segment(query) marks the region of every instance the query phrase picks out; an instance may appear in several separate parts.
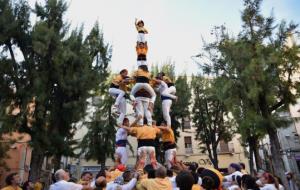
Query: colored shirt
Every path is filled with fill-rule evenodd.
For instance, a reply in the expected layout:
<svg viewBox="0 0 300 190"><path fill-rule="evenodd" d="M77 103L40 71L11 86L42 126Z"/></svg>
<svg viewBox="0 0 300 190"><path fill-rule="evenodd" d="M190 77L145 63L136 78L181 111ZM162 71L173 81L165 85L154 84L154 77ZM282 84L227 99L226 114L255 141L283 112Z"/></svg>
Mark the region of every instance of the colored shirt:
<svg viewBox="0 0 300 190"><path fill-rule="evenodd" d="M12 186L8 186L1 189L2 190L22 190L20 187L16 187L18 188L16 189Z"/></svg>
<svg viewBox="0 0 300 190"><path fill-rule="evenodd" d="M142 189L153 190L172 190L172 185L169 179L167 178L161 179L163 178L157 178L153 179L146 179L141 181L141 185Z"/></svg>
<svg viewBox="0 0 300 190"><path fill-rule="evenodd" d="M151 73L145 71L141 69L138 69L138 70L134 72L133 76L136 77L144 77L150 79L151 79Z"/></svg>
<svg viewBox="0 0 300 190"><path fill-rule="evenodd" d="M121 85L120 84L123 80L123 79L122 75L119 74L113 78L112 83L117 86Z"/></svg>
<svg viewBox="0 0 300 190"><path fill-rule="evenodd" d="M55 183L50 186L50 190L72 190L70 189L75 190L80 190L84 187L82 185L73 183L74 182L68 182L64 180L60 180L62 181L59 181Z"/></svg>
<svg viewBox="0 0 300 190"><path fill-rule="evenodd" d="M169 77L165 76L163 76L163 81L168 84L169 83L173 83L171 79Z"/></svg>
<svg viewBox="0 0 300 190"><path fill-rule="evenodd" d="M161 130L155 127L150 127L145 125L141 127L132 127L130 128L130 132L132 135L133 133L135 137L136 135L136 138L140 140L147 139L155 139L156 137L156 133L157 135L160 131Z"/></svg>
<svg viewBox="0 0 300 190"><path fill-rule="evenodd" d="M36 182L34 185L34 190L42 190L43 186L40 182Z"/></svg>
<svg viewBox="0 0 300 190"><path fill-rule="evenodd" d="M167 129L161 130L162 132L162 141L164 142L168 142L175 143L175 139L173 130L172 129L168 127Z"/></svg>
<svg viewBox="0 0 300 190"><path fill-rule="evenodd" d="M195 184L192 186L192 190L202 190L202 188L199 184Z"/></svg>
<svg viewBox="0 0 300 190"><path fill-rule="evenodd" d="M137 55L146 55L148 51L148 47L146 46L142 47L144 48L137 46L136 49Z"/></svg>

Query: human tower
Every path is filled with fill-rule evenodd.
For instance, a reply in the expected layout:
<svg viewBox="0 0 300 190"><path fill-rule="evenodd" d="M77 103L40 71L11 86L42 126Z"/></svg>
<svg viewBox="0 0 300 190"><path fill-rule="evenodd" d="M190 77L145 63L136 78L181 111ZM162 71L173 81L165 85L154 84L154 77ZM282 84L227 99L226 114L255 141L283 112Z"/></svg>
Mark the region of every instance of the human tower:
<svg viewBox="0 0 300 190"><path fill-rule="evenodd" d="M147 55L148 49L148 43L146 37L148 35L148 31L144 26L144 21L135 19L135 26L138 33L137 36L136 48L137 58L137 69L131 77L128 74L127 69L121 70L119 74L113 78L109 91L110 95L115 98L114 108L116 109L119 114L117 121L118 128L116 134L116 149L115 153L117 165L121 167L125 167L128 159L128 155L126 149L128 135L136 137L138 142L138 159L137 164L144 166L147 164L151 164L155 168L157 167L157 163L155 149L155 139L160 133L162 139L165 156L166 165L169 169L176 161L176 147L174 135L171 125L170 109L173 101L177 101L176 90L173 81L162 72L153 78L148 69ZM162 101L162 107L164 122L162 122L160 126L156 126L156 122L152 120L152 118L154 103L157 97L156 93L159 93ZM130 102L131 100L135 114L135 120L131 125L126 115L127 112L126 99L128 97ZM131 90L127 87L131 84L134 84ZM126 96L127 92L129 96Z"/></svg>

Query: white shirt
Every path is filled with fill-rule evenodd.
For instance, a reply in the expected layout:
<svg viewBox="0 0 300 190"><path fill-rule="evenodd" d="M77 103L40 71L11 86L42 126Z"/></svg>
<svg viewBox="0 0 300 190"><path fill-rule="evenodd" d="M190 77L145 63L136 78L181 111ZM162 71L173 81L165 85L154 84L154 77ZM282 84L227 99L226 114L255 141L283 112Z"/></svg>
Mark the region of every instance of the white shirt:
<svg viewBox="0 0 300 190"><path fill-rule="evenodd" d="M231 174L224 177L225 178L227 182L231 182L234 180L232 179L234 175L236 180L237 175L238 176L242 177L244 175L239 171L235 171L235 172Z"/></svg>
<svg viewBox="0 0 300 190"><path fill-rule="evenodd" d="M127 140L127 138L128 134L126 130L122 128L118 128L117 132L116 133L116 142L120 140Z"/></svg>
<svg viewBox="0 0 300 190"><path fill-rule="evenodd" d="M49 190L80 190L84 187L82 185L73 183L74 182L68 182L64 180L60 180L62 181L59 181L51 185Z"/></svg>
<svg viewBox="0 0 300 190"><path fill-rule="evenodd" d="M278 190L275 186L274 184L265 184L264 186L259 189L263 190Z"/></svg>
<svg viewBox="0 0 300 190"><path fill-rule="evenodd" d="M111 182L107 183L106 190L117 190L118 186L119 187L123 190L131 190L135 187L137 180L138 179L134 178L130 180L127 184L122 185L116 184L118 183Z"/></svg>
<svg viewBox="0 0 300 190"><path fill-rule="evenodd" d="M160 81L160 83L158 87L158 89L161 95L163 92L163 91L167 89L168 87L168 86L164 81Z"/></svg>
<svg viewBox="0 0 300 190"><path fill-rule="evenodd" d="M173 177L168 177L172 185L172 189L175 190L177 189L176 178L176 176L171 176Z"/></svg>

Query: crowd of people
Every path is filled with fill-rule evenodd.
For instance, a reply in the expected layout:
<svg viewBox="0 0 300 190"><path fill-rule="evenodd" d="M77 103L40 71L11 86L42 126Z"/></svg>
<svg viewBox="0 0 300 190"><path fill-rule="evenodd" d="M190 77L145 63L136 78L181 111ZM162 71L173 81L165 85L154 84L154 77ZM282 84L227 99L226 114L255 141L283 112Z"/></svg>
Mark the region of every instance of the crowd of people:
<svg viewBox="0 0 300 190"><path fill-rule="evenodd" d="M53 183L49 189L52 190L285 190L280 179L268 172L260 171L254 176L248 174L244 168L244 163L231 163L228 167L226 174L212 168L207 168L199 167L197 163L190 163L186 166L183 162L178 162L169 169L159 164L156 169L150 164L143 167L142 164L137 164L135 168L129 169L118 166L108 169L104 169L98 172L95 176L90 172L83 172L79 181L70 177L70 173L62 169L57 170L53 177ZM16 172L6 177L7 186L0 190L42 190L42 185L39 183L34 184L30 182L25 182L22 189L20 186L20 177ZM288 182L288 186L286 189L293 190L297 190L298 188L293 179L293 174L287 171L286 175Z"/></svg>

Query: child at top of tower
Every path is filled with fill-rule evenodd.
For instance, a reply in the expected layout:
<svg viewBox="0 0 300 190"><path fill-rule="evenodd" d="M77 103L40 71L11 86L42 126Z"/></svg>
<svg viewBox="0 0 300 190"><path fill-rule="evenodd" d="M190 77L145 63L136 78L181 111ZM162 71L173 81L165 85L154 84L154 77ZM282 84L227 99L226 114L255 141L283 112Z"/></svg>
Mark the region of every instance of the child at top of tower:
<svg viewBox="0 0 300 190"><path fill-rule="evenodd" d="M147 43L147 41L145 37L145 34L148 34L148 32L146 28L145 29L143 20L141 20L135 19L135 25L138 32L137 43L140 42Z"/></svg>
<svg viewBox="0 0 300 190"><path fill-rule="evenodd" d="M138 66L143 65L147 65L147 57L148 47L146 43L140 42L136 44L138 45L136 47L137 57L137 64Z"/></svg>

